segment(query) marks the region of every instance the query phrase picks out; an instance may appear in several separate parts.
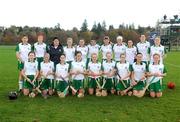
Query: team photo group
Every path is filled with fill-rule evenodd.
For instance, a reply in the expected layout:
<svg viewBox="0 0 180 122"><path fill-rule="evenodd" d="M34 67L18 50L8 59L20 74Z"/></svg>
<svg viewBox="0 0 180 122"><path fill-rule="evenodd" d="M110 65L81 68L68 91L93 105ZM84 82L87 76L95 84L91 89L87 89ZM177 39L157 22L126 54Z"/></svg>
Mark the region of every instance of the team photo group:
<svg viewBox="0 0 180 122"><path fill-rule="evenodd" d="M102 41L102 45L98 45L95 40L90 40L89 44L85 43L87 40L79 39L78 44L74 44L73 39L69 37L66 41L66 45L62 45L58 37L54 37L51 44L47 45L43 34L39 34L37 37L37 42L32 45L28 43L28 36L24 34L21 38L21 42L16 46L16 56L18 61L19 79L19 91L23 93L26 96L33 98L39 95L46 99L52 96L58 96L61 98L67 97L70 95L79 97L83 97L89 94L90 95L100 96L104 97L111 94L123 96L127 95L130 96L143 97L147 93L150 97L157 98L161 97L163 89L162 86L163 79L166 75L166 69L163 61L166 56L166 52L165 48L161 43L160 37L155 37L153 46L148 42L145 35L140 35L138 43L134 44L134 40L130 40L124 41L122 36L117 36L115 43L112 43L109 37L105 36Z"/></svg>

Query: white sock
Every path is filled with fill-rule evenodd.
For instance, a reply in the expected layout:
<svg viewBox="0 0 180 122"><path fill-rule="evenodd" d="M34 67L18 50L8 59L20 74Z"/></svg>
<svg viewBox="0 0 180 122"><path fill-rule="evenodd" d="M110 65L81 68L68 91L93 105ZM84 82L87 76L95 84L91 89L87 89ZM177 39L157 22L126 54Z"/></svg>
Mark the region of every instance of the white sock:
<svg viewBox="0 0 180 122"><path fill-rule="evenodd" d="M19 81L19 89L20 91L23 87L23 81Z"/></svg>

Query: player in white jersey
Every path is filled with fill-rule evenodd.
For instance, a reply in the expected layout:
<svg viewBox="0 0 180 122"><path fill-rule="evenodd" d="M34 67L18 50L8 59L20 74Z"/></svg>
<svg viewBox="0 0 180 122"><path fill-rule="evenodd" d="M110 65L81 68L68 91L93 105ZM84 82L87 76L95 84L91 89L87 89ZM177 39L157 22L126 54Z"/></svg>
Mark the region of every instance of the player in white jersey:
<svg viewBox="0 0 180 122"><path fill-rule="evenodd" d="M91 60L91 56L93 53L97 54L97 58L98 56L100 47L97 43L96 45L96 40L91 40L89 45L88 46L88 53L87 66L88 64Z"/></svg>
<svg viewBox="0 0 180 122"><path fill-rule="evenodd" d="M84 95L84 90L83 85L84 87L84 82L86 71L85 61L84 63L82 60L82 53L79 51L78 50L75 54L75 59L76 57L75 61L72 62L72 64L71 68L70 73L72 76L73 81L72 81L73 83L72 84L74 88L78 91L78 97L83 97ZM72 90L72 94L75 95L77 94Z"/></svg>
<svg viewBox="0 0 180 122"><path fill-rule="evenodd" d="M40 74L42 82L40 86L40 87L42 90L42 94L45 99L47 98L47 94L51 95L53 94L54 80L54 64L51 60L50 62L50 55L47 53L46 52L44 56L44 60L45 61L41 62L40 67Z"/></svg>
<svg viewBox="0 0 180 122"><path fill-rule="evenodd" d="M41 34L40 33L37 37L37 42L35 43L34 44L32 48L36 55L36 59L38 63L38 68L40 71L40 65L43 60L43 58L45 54L47 51L47 45L43 42L44 40L44 36Z"/></svg>
<svg viewBox="0 0 180 122"><path fill-rule="evenodd" d="M88 88L89 88L88 91L90 95L93 95L94 94L94 90L95 90L97 97L99 93L100 95L100 86L101 88L100 83L100 78L102 73L101 68L101 64L102 63L98 62L98 54L96 53L92 53L91 56L91 62L89 62L87 72L88 70L88 79L89 77Z"/></svg>
<svg viewBox="0 0 180 122"><path fill-rule="evenodd" d="M105 60L106 58L106 53L109 52L112 54L113 50L112 49L112 45L110 44L110 40L108 36L105 36L103 42L104 43L101 47L100 50L102 53L102 57L103 55L102 60Z"/></svg>
<svg viewBox="0 0 180 122"><path fill-rule="evenodd" d="M123 37L122 36L118 36L116 40L117 42L118 43L114 44L113 49L114 55L114 59L116 62L120 60L120 56L123 52L124 54L126 50L126 47L124 43L123 42Z"/></svg>
<svg viewBox="0 0 180 122"><path fill-rule="evenodd" d="M126 56L126 61L130 63L131 64L133 64L137 53L137 49L134 45L133 47L133 41L132 40L128 40L128 43L126 44L128 44L125 52Z"/></svg>
<svg viewBox="0 0 180 122"><path fill-rule="evenodd" d="M130 86L130 74L131 74L130 70L130 66L129 62L126 61L125 58L126 60L126 56L123 52L120 56L120 61L116 63L117 81L116 86L117 94L122 96L126 95L123 91ZM132 92L130 91L129 90L128 95L132 95Z"/></svg>
<svg viewBox="0 0 180 122"><path fill-rule="evenodd" d="M56 80L57 84L56 89L59 96L59 97L63 97L61 96L64 90L68 87L69 75L69 65L70 64L66 63L66 58L65 54L62 54L60 57L60 64L59 62L56 66L56 70L55 72ZM67 95L66 93L65 95Z"/></svg>
<svg viewBox="0 0 180 122"><path fill-rule="evenodd" d="M142 60L144 62L148 64L150 59L149 55L150 45L150 44L147 40L146 42L146 38L145 35L141 35L140 40L141 41L137 43L137 48L138 52L142 54L143 55Z"/></svg>
<svg viewBox="0 0 180 122"><path fill-rule="evenodd" d="M79 44L76 48L76 51L80 51L82 54L82 61L86 63L87 60L88 48L85 44L85 40L83 39L82 38L79 42Z"/></svg>
<svg viewBox="0 0 180 122"><path fill-rule="evenodd" d="M166 51L164 46L161 45L161 41L160 37L156 37L154 41L154 45L150 47L150 62L153 63L153 55L155 54L159 54L160 56L160 63L163 63L163 60L166 55Z"/></svg>
<svg viewBox="0 0 180 122"><path fill-rule="evenodd" d="M17 45L16 50L16 57L18 61L19 76L19 82L18 80L19 86L19 87L20 92L23 88L23 80L22 76L21 71L24 67L24 62L27 61L28 61L28 54L31 50L31 46L28 42L28 37L27 35L23 35L21 39L22 42Z"/></svg>
<svg viewBox="0 0 180 122"><path fill-rule="evenodd" d="M71 64L73 60L74 62L75 52L75 47L73 47L73 39L71 38L67 38L67 46L64 47L64 52L66 56L66 61L69 65L69 68L71 68Z"/></svg>
<svg viewBox="0 0 180 122"><path fill-rule="evenodd" d="M133 95L136 96L144 89L146 77L147 68L146 63L142 62L142 57L143 57L141 53L137 53L136 58L136 62L133 63L131 69L132 72L131 77L132 82L131 83L133 86Z"/></svg>
<svg viewBox="0 0 180 122"><path fill-rule="evenodd" d="M38 84L38 83L36 79L37 79L39 73L38 68L38 64L35 60L35 53L33 52L29 52L28 57L28 61L25 61L24 63L24 67L22 71L22 74L25 80L24 82L24 86L23 93L25 96L29 95L29 93L33 91L36 86L37 88Z"/></svg>
<svg viewBox="0 0 180 122"><path fill-rule="evenodd" d="M103 83L102 86L103 90L102 91L102 96L107 96L107 92L110 91L112 95L113 94L115 93L114 84L115 79L114 81L115 69L115 61L112 60L112 56L111 52L107 52L106 56L106 60L102 62L103 79Z"/></svg>
<svg viewBox="0 0 180 122"><path fill-rule="evenodd" d="M154 97L158 97L158 98L162 96L162 82L164 75L165 77L167 72L165 66L161 63L160 62L160 56L161 58L160 54L155 53L154 55L153 53L153 63L149 64L148 69L148 71L147 76L150 77L155 77L154 81L155 80L152 84L150 84L149 88L150 92L150 96L154 98Z"/></svg>

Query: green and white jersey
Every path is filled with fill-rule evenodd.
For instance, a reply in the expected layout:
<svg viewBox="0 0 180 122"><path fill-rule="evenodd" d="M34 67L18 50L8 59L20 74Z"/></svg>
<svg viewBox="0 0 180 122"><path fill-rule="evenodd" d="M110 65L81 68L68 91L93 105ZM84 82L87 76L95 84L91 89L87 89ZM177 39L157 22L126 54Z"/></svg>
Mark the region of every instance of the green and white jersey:
<svg viewBox="0 0 180 122"><path fill-rule="evenodd" d="M160 63L157 65L152 64L154 63L150 63L147 70L149 71L147 72L154 73L158 73L162 74L167 72L167 71L164 65Z"/></svg>
<svg viewBox="0 0 180 122"><path fill-rule="evenodd" d="M54 63L51 61L47 63L43 62L41 62L40 67L41 70L44 76L46 76L46 75L49 71L53 72L54 70ZM47 79L54 79L54 76L53 75L49 75L48 74ZM43 78L43 77L42 76L42 78Z"/></svg>
<svg viewBox="0 0 180 122"><path fill-rule="evenodd" d="M81 47L79 45L76 47L76 51L80 51L82 54L82 59L85 63L87 59L88 50L88 47L87 46Z"/></svg>
<svg viewBox="0 0 180 122"><path fill-rule="evenodd" d="M153 55L157 53L158 54L160 55L160 63L163 63L163 56L165 55L166 51L165 52L165 47L161 45L160 46L156 46L154 45L150 47L150 60L152 64L153 60Z"/></svg>
<svg viewBox="0 0 180 122"><path fill-rule="evenodd" d="M36 75L36 73L38 70L38 62L34 61L34 62L25 61L24 66L25 75Z"/></svg>
<svg viewBox="0 0 180 122"><path fill-rule="evenodd" d="M135 63L134 62L135 57L137 53L137 49L134 45L132 48L128 48L127 46L126 50L126 54L125 52L126 56L126 61L130 63L131 64Z"/></svg>
<svg viewBox="0 0 180 122"><path fill-rule="evenodd" d="M37 42L33 45L33 49L35 53L37 58L44 57L44 56L47 51L47 45L44 43L41 44Z"/></svg>
<svg viewBox="0 0 180 122"><path fill-rule="evenodd" d="M102 66L102 70L107 73L108 72L113 71L111 70L115 69L115 61L107 62L108 61L103 61ZM104 75L103 76L103 77L107 77L108 76ZM109 78L114 78L112 77L108 77Z"/></svg>
<svg viewBox="0 0 180 122"><path fill-rule="evenodd" d="M120 56L123 52L124 54L126 50L126 47L123 43L122 45L114 44L113 48L114 54L114 60L116 61L120 61Z"/></svg>
<svg viewBox="0 0 180 122"><path fill-rule="evenodd" d="M147 68L145 63L143 62L142 61L140 65L139 66L136 62L132 64L132 68L131 69L133 73L134 71L134 77L137 82L138 80L139 82L140 78L141 80L144 75L145 72L146 74L147 69L145 68Z"/></svg>
<svg viewBox="0 0 180 122"><path fill-rule="evenodd" d="M137 43L137 49L140 54L141 52L143 56L142 61L149 61L149 55L150 43L147 41L146 40L143 44L142 42Z"/></svg>
<svg viewBox="0 0 180 122"><path fill-rule="evenodd" d="M84 72L86 68L86 66L85 62L81 61L82 62L73 61L71 65L71 70L76 72L77 71ZM76 75L72 75L72 78L75 80L83 80L84 79L84 75L83 74L80 74Z"/></svg>
<svg viewBox="0 0 180 122"><path fill-rule="evenodd" d="M60 63L56 65L56 72L55 70L56 76L57 74L56 80L64 81L63 80L63 79L57 76L60 76L61 75L67 82L69 79L69 78L65 76L67 76L69 71L68 72L69 66L69 64L68 63L62 64L60 64ZM65 77L66 77L66 78L65 79Z"/></svg>
<svg viewBox="0 0 180 122"><path fill-rule="evenodd" d="M97 44L93 46L92 45L88 45L88 58L91 58L91 55L94 53L96 53L98 57L99 50L100 48L101 47Z"/></svg>
<svg viewBox="0 0 180 122"><path fill-rule="evenodd" d="M118 73L122 79L123 78L125 77L129 74L130 70L130 66L129 62L123 63L118 62L117 64L116 62L116 67L118 71ZM129 80L129 76L128 78L124 79L125 80ZM118 79L120 78L118 77L117 77Z"/></svg>
<svg viewBox="0 0 180 122"><path fill-rule="evenodd" d="M19 52L20 56L20 58L21 58L23 62L28 61L28 54L31 50L31 46L28 42L27 44L19 43L16 48L16 52Z"/></svg>
<svg viewBox="0 0 180 122"><path fill-rule="evenodd" d="M101 63L98 62L98 63L89 62L88 67L89 70L97 74L98 73L101 71ZM93 76L88 76L91 77ZM98 77L100 77L99 75Z"/></svg>
<svg viewBox="0 0 180 122"><path fill-rule="evenodd" d="M102 55L103 55L102 59L106 59L106 54L107 52L111 52L112 55L113 50L112 49L112 45L110 43L109 45L105 45L107 46L103 45L101 46L100 50L102 51Z"/></svg>
<svg viewBox="0 0 180 122"><path fill-rule="evenodd" d="M74 61L75 53L75 48L74 47L70 48L69 49L66 45L64 48L64 52L66 56L66 61Z"/></svg>

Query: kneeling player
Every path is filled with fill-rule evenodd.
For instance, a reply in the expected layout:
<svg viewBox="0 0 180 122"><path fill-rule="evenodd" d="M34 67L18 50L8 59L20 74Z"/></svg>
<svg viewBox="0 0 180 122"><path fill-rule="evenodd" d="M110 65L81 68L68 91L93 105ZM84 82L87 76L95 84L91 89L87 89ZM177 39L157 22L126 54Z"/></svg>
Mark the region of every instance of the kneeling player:
<svg viewBox="0 0 180 122"><path fill-rule="evenodd" d="M44 56L44 60L45 61L41 62L40 67L41 83L41 84L40 88L42 89L42 94L45 99L47 98L47 94L48 92L50 96L51 95L53 94L54 76L53 77L54 73L54 64L51 60L50 62L50 56L47 52Z"/></svg>
<svg viewBox="0 0 180 122"><path fill-rule="evenodd" d="M102 90L103 88L102 92L102 96L107 96L107 92L110 91L112 95L113 94L115 93L114 86L114 82L115 66L115 61L112 60L112 56L111 52L107 52L106 55L106 59L107 60L103 61L102 65L103 77L103 81Z"/></svg>
<svg viewBox="0 0 180 122"><path fill-rule="evenodd" d="M24 67L22 71L22 74L25 80L24 85L24 89L23 91L24 95L27 95L25 96L29 95L30 91L31 92L33 93L32 96L33 97L35 97L36 94L32 92L38 85L38 82L36 80L37 77L39 72L38 69L38 64L35 60L35 53L33 52L29 52L28 57L28 61L25 61L24 63ZM30 95L31 97L31 94Z"/></svg>
<svg viewBox="0 0 180 122"><path fill-rule="evenodd" d="M76 58L74 62L73 60L71 67L72 65L70 72L72 76L73 81L72 85L74 86L72 87L76 89L74 90L72 90L72 94L75 95L76 95L77 90L78 92L78 97L84 97L84 90L83 85L85 76L84 76L86 72L86 68L85 64L86 66L85 62L82 61L82 53L79 51L78 50L75 54L75 58Z"/></svg>
<svg viewBox="0 0 180 122"><path fill-rule="evenodd" d="M120 94L122 96L127 94L123 92L125 91L124 90L130 86L130 72L131 74L130 69L130 64L125 60L126 58L125 54L121 54L120 57L120 62L117 62L116 66L117 72L117 81L116 88L118 96ZM133 93L130 91L129 90L128 95L130 95Z"/></svg>
<svg viewBox="0 0 180 122"><path fill-rule="evenodd" d="M158 54L154 54L153 57L153 63L148 66L148 74L146 74L150 77L155 77L154 80L155 81L151 84L150 84L149 88L150 92L150 96L154 98L155 97L161 97L162 95L162 79L165 75L166 77L166 72L167 72L165 67L164 66L160 61L160 55Z"/></svg>
<svg viewBox="0 0 180 122"><path fill-rule="evenodd" d="M90 95L93 95L94 94L94 90L96 90L96 95L99 96L101 95L100 92L101 87L99 81L100 81L100 77L102 73L101 68L101 63L98 62L98 57L96 53L93 53L91 56L91 60L93 61L89 62L88 67L88 74L89 78L87 79L89 79L88 86L89 87L88 91Z"/></svg>
<svg viewBox="0 0 180 122"><path fill-rule="evenodd" d="M68 74L69 70L68 72L69 66L69 64L65 62L66 58L65 54L62 54L60 57L60 63L56 65L56 73L55 71L57 86L56 85L57 92L59 97L63 98L64 97L68 94L68 87L69 73Z"/></svg>

